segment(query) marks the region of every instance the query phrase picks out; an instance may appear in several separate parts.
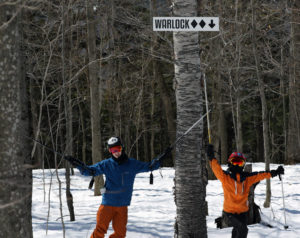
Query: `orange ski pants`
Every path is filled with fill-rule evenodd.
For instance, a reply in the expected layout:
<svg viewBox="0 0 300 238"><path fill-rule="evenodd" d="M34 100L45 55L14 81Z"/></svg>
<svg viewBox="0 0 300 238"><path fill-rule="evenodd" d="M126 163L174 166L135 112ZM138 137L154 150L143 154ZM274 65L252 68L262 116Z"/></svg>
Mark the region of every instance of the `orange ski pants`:
<svg viewBox="0 0 300 238"><path fill-rule="evenodd" d="M112 221L112 228L113 226L114 233L109 236L109 238L124 238L126 235L126 228L128 217L128 210L127 206L119 207L110 206L104 205L100 205L100 206L97 213L97 222L96 227L90 238L104 238L105 235L109 227L109 223Z"/></svg>

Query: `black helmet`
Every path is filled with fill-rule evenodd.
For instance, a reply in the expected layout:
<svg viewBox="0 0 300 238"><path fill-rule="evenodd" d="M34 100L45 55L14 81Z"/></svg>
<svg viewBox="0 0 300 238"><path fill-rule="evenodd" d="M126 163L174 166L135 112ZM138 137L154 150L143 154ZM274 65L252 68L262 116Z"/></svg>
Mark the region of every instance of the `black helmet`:
<svg viewBox="0 0 300 238"><path fill-rule="evenodd" d="M121 139L118 137L111 137L107 142L108 149L109 148L116 146L120 146L124 147L123 146L121 142Z"/></svg>

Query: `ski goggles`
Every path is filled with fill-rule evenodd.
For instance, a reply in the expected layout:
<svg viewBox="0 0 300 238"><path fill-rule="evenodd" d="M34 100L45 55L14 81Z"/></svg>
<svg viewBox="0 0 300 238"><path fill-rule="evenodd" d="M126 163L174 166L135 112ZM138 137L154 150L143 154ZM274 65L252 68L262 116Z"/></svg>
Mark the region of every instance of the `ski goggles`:
<svg viewBox="0 0 300 238"><path fill-rule="evenodd" d="M232 165L236 166L235 165L242 167L245 165L245 160L242 159L238 157L234 157L230 159L229 161Z"/></svg>
<svg viewBox="0 0 300 238"><path fill-rule="evenodd" d="M110 153L115 153L123 151L122 150L122 146L116 146L109 148L109 150Z"/></svg>

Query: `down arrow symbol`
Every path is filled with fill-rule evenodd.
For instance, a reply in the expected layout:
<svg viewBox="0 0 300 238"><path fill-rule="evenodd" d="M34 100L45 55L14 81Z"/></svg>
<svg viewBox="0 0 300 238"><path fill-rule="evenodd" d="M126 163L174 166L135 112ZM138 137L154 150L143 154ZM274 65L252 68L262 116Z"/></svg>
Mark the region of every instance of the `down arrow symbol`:
<svg viewBox="0 0 300 238"><path fill-rule="evenodd" d="M211 22L209 25L211 28L215 28L214 27L216 24L215 25L212 19Z"/></svg>

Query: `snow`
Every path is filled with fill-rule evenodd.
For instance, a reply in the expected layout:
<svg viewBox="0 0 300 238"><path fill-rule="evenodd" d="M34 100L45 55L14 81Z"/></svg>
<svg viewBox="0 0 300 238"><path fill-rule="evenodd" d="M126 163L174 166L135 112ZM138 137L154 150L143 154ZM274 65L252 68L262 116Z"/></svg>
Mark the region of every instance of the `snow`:
<svg viewBox="0 0 300 238"><path fill-rule="evenodd" d="M128 214L127 237L132 238L143 238L158 237L165 238L174 236L174 222L176 215L176 208L174 203L173 190L174 169L168 168L164 168L160 170L163 178L158 171L154 171L154 185L149 185L149 173L138 174L135 181L134 191L131 204ZM265 199L265 180L260 183L256 188L255 193L255 202L262 208L262 218L274 227L272 228L259 224L247 226L249 229L248 238L276 237L286 237L293 238L300 237L300 188L299 184L300 164L299 165L285 166L285 174L283 178L285 201L285 206L286 222L289 228L284 230L285 225L281 183L278 177L271 179L272 195L271 208L263 208L263 204ZM59 191L58 181L54 170L33 170L33 181L32 218L34 238L46 237L47 238L56 238L63 237L63 231L60 212ZM88 186L90 178L82 176L75 168L75 175L71 177L71 191L73 196L76 222L69 222L69 215L65 197L65 182L64 169L58 171L59 177L62 183L62 203L63 217L65 229L65 237L70 238L81 238L90 237L96 222L96 214L101 201L101 197L95 197L92 190L88 190ZM232 228L217 229L214 220L221 215L223 200L223 191L219 180L209 181L207 188L207 197L209 214L207 217L207 222L208 238L214 238L221 237L226 238L230 238ZM264 163L253 163L253 171L260 171L264 170ZM275 169L278 165L272 164L270 169ZM111 225L110 227L107 236L112 233ZM49 217L47 223L48 211Z"/></svg>

